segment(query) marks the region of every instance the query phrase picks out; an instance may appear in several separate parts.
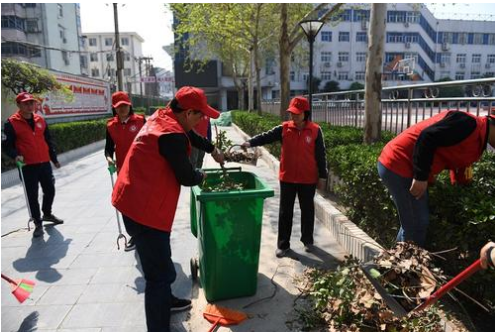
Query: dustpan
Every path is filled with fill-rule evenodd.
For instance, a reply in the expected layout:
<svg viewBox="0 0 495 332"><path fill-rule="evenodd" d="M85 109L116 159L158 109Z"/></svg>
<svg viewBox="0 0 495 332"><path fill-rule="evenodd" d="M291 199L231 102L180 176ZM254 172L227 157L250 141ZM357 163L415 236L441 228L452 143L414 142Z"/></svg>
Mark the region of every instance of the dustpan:
<svg viewBox="0 0 495 332"><path fill-rule="evenodd" d="M420 311L431 305L440 299L444 295L473 274L481 269L481 264L480 259L478 259L464 270L429 296L419 305L410 311L408 311L392 296L388 293L375 276L377 266L372 263L367 263L360 266L364 274L368 279L382 298L387 306L389 307L396 316L401 317L405 316L409 313L415 311Z"/></svg>
<svg viewBox="0 0 495 332"><path fill-rule="evenodd" d="M29 297L33 290L35 283L32 281L24 279L19 279L21 280L16 281L8 277L3 274L1 274L1 278L5 280L10 284L12 289L12 293L20 303L22 303Z"/></svg>
<svg viewBox="0 0 495 332"><path fill-rule="evenodd" d="M207 332L212 332L220 325L226 326L229 325L237 325L243 321L248 317L245 313L216 305L212 304L208 304L204 313L203 314L204 318L213 324Z"/></svg>

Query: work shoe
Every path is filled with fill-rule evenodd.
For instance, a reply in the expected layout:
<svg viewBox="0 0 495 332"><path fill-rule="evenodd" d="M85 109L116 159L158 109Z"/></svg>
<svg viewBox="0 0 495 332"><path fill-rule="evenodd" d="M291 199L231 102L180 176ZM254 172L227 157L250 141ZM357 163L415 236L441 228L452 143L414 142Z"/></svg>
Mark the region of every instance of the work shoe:
<svg viewBox="0 0 495 332"><path fill-rule="evenodd" d="M124 249L124 251L128 252L129 251L135 250L136 248L136 246L132 237L131 237L127 243Z"/></svg>
<svg viewBox="0 0 495 332"><path fill-rule="evenodd" d="M43 236L44 232L42 224L41 223L39 224L35 224L35 228L33 233L33 237L35 238Z"/></svg>
<svg viewBox="0 0 495 332"><path fill-rule="evenodd" d="M44 221L52 222L53 223L57 225L58 224L62 224L65 222L61 219L56 217L55 215L51 214L49 215L44 215L42 219Z"/></svg>
<svg viewBox="0 0 495 332"><path fill-rule="evenodd" d="M305 252L309 253L313 252L315 248L313 244L305 244L304 247Z"/></svg>
<svg viewBox="0 0 495 332"><path fill-rule="evenodd" d="M185 310L191 308L191 301L186 299L180 299L172 295L171 308L171 312L173 312Z"/></svg>
<svg viewBox="0 0 495 332"><path fill-rule="evenodd" d="M285 256L286 256L290 249L291 248L283 249L279 249L279 247L276 251L276 257L281 258Z"/></svg>

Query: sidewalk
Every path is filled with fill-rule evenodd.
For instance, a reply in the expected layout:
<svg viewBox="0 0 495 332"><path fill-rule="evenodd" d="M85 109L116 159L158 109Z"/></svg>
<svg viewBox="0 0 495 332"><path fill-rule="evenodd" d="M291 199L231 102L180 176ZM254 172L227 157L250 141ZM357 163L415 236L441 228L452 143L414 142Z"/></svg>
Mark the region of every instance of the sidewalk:
<svg viewBox="0 0 495 332"><path fill-rule="evenodd" d="M110 204L111 187L103 152L99 151L55 170L57 192L54 207L54 213L65 220L65 224L53 227L47 223L43 239L32 239L32 232L26 232L27 214L22 187L16 186L2 190L2 272L15 278L33 279L36 283L33 295L21 306L11 294L7 284L2 282L2 331L31 331L35 327L40 331L92 332L129 331L146 331L144 312L144 281L135 252L118 251L116 245L117 229L115 211ZM222 327L218 331L291 331L289 322L298 318L293 311L293 303L299 293L293 285L293 277L301 273L306 266L320 266L331 267L346 254L327 229L318 221L315 225L315 244L319 249L310 254L305 253L299 240L300 232L300 212L296 201L293 235L291 241L294 254L281 260L275 257L279 198L277 177L262 159L257 166L241 165L244 170L255 173L266 181L275 191L275 197L265 199L257 294L252 297L222 301L217 304L244 311L250 318L239 326L228 328ZM206 303L202 290L197 283L192 283L189 268L189 259L197 254L197 239L190 233L189 202L189 188L183 187L171 237L172 254L177 272L177 281L172 285L176 296L192 298L193 306L192 311L173 314L173 331L207 331L210 325L202 316ZM226 127L227 135L234 143L242 143L241 137L232 127ZM274 294L275 283L278 287L274 297L243 309L245 305ZM217 167L213 160L208 156L205 167Z"/></svg>

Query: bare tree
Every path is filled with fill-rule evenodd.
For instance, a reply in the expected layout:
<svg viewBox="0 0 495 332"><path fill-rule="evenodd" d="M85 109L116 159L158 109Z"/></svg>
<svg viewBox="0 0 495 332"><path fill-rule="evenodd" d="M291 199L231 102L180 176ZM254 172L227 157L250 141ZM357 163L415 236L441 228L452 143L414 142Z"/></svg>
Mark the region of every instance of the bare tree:
<svg viewBox="0 0 495 332"><path fill-rule="evenodd" d="M369 37L368 54L366 66L365 89L365 111L364 144L370 144L379 140L381 135L381 110L382 70L386 21L386 16L387 4L383 3L373 3L371 9L369 33Z"/></svg>

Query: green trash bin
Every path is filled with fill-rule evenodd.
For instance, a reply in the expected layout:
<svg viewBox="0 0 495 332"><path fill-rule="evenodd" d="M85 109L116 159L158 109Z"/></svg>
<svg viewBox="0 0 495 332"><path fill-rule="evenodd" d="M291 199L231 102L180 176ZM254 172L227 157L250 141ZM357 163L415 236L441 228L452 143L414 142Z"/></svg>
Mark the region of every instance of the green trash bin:
<svg viewBox="0 0 495 332"><path fill-rule="evenodd" d="M264 198L274 197L274 191L267 186L265 182L252 173L238 170L229 172L230 177L236 182L244 184L245 190L220 192L203 192L200 186L193 187L191 191L191 232L198 238L199 250L199 262L191 258L191 274L196 279L199 264L199 275L206 299L210 302L227 299L254 295L256 293ZM215 185L221 181L221 170L207 170L208 176L205 182L209 185Z"/></svg>

